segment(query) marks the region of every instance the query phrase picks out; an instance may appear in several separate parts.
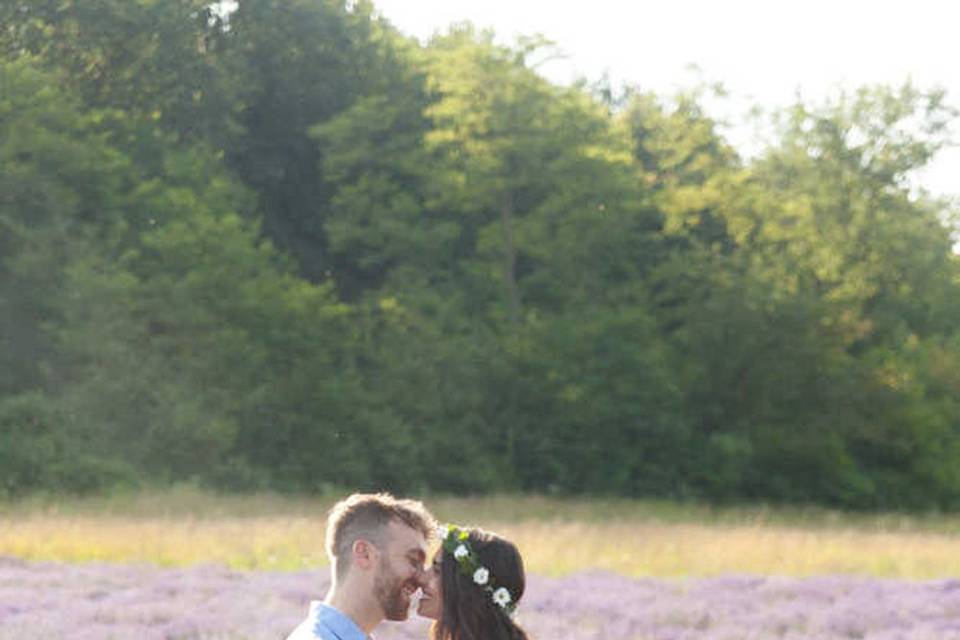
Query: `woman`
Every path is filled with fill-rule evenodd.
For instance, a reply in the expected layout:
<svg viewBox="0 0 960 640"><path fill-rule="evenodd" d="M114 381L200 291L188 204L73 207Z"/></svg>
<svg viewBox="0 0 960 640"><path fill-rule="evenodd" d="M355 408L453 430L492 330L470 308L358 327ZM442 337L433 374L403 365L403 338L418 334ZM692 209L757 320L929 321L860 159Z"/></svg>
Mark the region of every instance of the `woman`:
<svg viewBox="0 0 960 640"><path fill-rule="evenodd" d="M439 535L442 545L435 555L418 607L418 615L435 620L430 633L431 640L528 640L526 633L513 621L513 613L524 592L525 577L522 559L515 545L494 534L478 529L463 529L450 525L440 528Z"/></svg>

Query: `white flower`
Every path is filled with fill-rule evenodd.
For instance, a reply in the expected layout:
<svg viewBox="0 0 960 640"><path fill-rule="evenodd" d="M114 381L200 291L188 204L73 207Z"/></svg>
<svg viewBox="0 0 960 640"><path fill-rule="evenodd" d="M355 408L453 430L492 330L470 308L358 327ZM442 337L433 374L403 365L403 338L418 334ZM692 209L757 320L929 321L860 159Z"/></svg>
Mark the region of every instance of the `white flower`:
<svg viewBox="0 0 960 640"><path fill-rule="evenodd" d="M454 550L454 557L458 560L465 557L469 555L469 552L465 545L461 544Z"/></svg>
<svg viewBox="0 0 960 640"><path fill-rule="evenodd" d="M474 572L473 577L474 582L479 585L484 585L488 582L489 576L489 572L485 567L480 567Z"/></svg>
<svg viewBox="0 0 960 640"><path fill-rule="evenodd" d="M445 540L449 534L449 528L446 526L438 526L437 530L437 534L440 540Z"/></svg>
<svg viewBox="0 0 960 640"><path fill-rule="evenodd" d="M494 602L498 605L502 607L506 607L511 601L511 597L509 592L505 587L501 587L493 592L492 597Z"/></svg>

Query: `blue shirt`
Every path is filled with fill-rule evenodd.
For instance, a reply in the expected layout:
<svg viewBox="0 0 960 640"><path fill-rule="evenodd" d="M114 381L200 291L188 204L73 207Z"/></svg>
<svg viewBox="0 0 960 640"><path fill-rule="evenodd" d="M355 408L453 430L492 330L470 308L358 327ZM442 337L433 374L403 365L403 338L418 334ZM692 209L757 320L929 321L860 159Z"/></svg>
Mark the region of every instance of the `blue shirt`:
<svg viewBox="0 0 960 640"><path fill-rule="evenodd" d="M336 609L320 601L312 601L307 618L288 636L287 640L371 640L357 625L353 620Z"/></svg>

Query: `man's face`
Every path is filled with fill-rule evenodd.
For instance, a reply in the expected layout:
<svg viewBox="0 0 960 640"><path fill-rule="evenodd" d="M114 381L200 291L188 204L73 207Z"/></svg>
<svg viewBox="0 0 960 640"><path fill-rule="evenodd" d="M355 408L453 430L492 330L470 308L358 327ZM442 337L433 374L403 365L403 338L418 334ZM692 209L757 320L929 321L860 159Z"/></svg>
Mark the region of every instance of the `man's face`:
<svg viewBox="0 0 960 640"><path fill-rule="evenodd" d="M384 612L385 619L396 621L404 620L408 617L412 596L422 585L427 546L424 536L419 532L397 521L393 521L387 526L385 548L381 550L380 558L374 578L374 587L375 595Z"/></svg>

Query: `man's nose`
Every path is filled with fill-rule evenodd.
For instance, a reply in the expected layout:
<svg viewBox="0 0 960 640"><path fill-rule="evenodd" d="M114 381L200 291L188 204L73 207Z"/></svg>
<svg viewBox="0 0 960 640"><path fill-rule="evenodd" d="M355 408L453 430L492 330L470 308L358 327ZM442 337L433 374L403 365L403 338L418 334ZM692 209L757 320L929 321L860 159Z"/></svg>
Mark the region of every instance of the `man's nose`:
<svg viewBox="0 0 960 640"><path fill-rule="evenodd" d="M418 568L415 578L418 583L422 586L426 585L428 580L427 578L428 574L426 566L422 566Z"/></svg>

